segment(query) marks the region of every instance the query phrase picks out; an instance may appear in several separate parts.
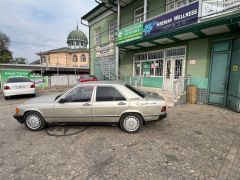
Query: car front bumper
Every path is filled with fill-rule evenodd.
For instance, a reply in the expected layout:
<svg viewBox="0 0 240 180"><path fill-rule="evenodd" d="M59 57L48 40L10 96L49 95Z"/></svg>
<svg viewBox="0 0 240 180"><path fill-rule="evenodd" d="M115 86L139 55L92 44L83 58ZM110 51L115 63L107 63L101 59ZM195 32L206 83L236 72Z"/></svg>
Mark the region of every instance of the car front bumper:
<svg viewBox="0 0 240 180"><path fill-rule="evenodd" d="M14 114L13 117L21 124L23 124L23 115Z"/></svg>

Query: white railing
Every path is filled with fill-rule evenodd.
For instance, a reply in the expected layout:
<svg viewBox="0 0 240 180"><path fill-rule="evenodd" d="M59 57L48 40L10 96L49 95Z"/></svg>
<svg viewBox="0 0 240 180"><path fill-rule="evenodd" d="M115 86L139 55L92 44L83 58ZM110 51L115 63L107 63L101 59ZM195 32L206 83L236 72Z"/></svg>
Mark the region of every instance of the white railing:
<svg viewBox="0 0 240 180"><path fill-rule="evenodd" d="M118 77L116 74L114 61L108 60L100 60L100 67L99 67L101 72L104 77L110 80L117 81L129 84L136 87L140 87L143 86L143 77L139 76L133 76L130 74L123 71L119 69L118 70Z"/></svg>
<svg viewBox="0 0 240 180"><path fill-rule="evenodd" d="M190 80L190 76L185 76L187 77L181 76L176 80L174 81L173 86L173 95L175 100L177 100L185 91L186 93L186 88L188 84L189 86Z"/></svg>

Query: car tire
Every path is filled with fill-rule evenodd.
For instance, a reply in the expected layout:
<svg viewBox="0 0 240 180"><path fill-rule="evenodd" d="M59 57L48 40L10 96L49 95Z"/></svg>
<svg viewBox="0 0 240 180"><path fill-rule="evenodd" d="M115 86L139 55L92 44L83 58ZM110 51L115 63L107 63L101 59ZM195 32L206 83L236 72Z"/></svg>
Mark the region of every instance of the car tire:
<svg viewBox="0 0 240 180"><path fill-rule="evenodd" d="M4 96L4 99L7 100L11 97L8 96Z"/></svg>
<svg viewBox="0 0 240 180"><path fill-rule="evenodd" d="M143 120L142 116L136 113L125 113L127 114L123 114L120 119L119 125L120 125L121 130L127 133L134 133L138 132L140 128L141 128L143 124Z"/></svg>
<svg viewBox="0 0 240 180"><path fill-rule="evenodd" d="M44 129L46 126L46 122L42 115L38 112L34 111L29 111L31 112L27 112L24 116L24 120L23 118L25 126L32 131L38 131Z"/></svg>
<svg viewBox="0 0 240 180"><path fill-rule="evenodd" d="M32 94L31 97L36 97L36 94Z"/></svg>

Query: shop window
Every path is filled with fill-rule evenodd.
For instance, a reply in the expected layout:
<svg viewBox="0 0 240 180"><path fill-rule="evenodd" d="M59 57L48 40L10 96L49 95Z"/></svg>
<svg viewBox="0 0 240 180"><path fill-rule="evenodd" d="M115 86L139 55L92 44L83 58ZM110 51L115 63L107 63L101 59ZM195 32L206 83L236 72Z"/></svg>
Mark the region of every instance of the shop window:
<svg viewBox="0 0 240 180"><path fill-rule="evenodd" d="M134 24L141 22L144 20L144 8L142 5L142 7L135 9L134 14Z"/></svg>
<svg viewBox="0 0 240 180"><path fill-rule="evenodd" d="M134 58L134 75L137 76L141 75L142 76L153 76L151 77L158 76L163 76L163 51L156 51L154 52L144 53L135 55Z"/></svg>
<svg viewBox="0 0 240 180"><path fill-rule="evenodd" d="M86 62L86 58L85 54L82 54L80 58L81 63L82 62Z"/></svg>
<svg viewBox="0 0 240 180"><path fill-rule="evenodd" d="M141 64L142 63L138 62L133 63L135 64L134 68L135 74L135 76L140 76L141 72L140 73L141 68Z"/></svg>
<svg viewBox="0 0 240 180"><path fill-rule="evenodd" d="M118 30L116 22L112 23L110 23L109 26L109 41L112 41L116 39L117 37L117 30Z"/></svg>
<svg viewBox="0 0 240 180"><path fill-rule="evenodd" d="M197 0L166 0L166 12L172 11L181 7L188 4L193 2Z"/></svg>

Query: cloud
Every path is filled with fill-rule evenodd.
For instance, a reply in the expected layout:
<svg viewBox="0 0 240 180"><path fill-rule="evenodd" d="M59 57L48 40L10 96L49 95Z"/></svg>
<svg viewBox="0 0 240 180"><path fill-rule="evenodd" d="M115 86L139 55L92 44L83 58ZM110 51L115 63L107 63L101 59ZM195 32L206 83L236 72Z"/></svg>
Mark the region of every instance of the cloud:
<svg viewBox="0 0 240 180"><path fill-rule="evenodd" d="M77 19L79 22L79 27L88 37L88 27L81 25L80 22L81 17L97 5L94 0L69 0L71 1L63 0L22 0L18 1L14 0L6 0L8 1L0 0L0 7L1 8L0 15L0 31L6 33L10 38L12 42L10 48L13 53L14 57L26 57L30 62L39 59L35 53L59 47L63 47L66 46L66 42L67 36L70 32L76 28ZM23 44L19 42L27 43L28 44Z"/></svg>

